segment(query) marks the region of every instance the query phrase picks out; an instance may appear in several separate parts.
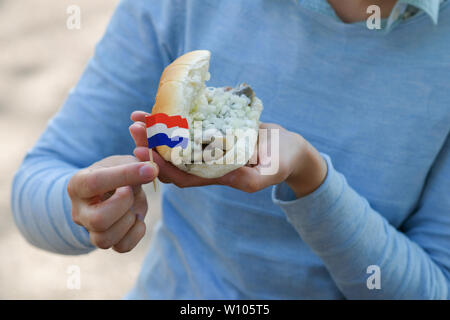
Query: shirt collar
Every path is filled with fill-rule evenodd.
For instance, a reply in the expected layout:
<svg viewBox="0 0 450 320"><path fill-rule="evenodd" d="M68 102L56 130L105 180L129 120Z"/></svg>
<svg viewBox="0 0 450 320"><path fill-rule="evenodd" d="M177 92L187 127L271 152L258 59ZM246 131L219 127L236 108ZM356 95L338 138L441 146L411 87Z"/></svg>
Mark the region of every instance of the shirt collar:
<svg viewBox="0 0 450 320"><path fill-rule="evenodd" d="M410 15L413 8L427 14L432 20L434 24L437 24L439 15L440 5L442 3L450 0L398 0L391 13L387 19L383 19L382 25L385 32L388 33ZM339 19L330 5L327 0L296 0L299 4L317 12L333 17L338 20Z"/></svg>
<svg viewBox="0 0 450 320"><path fill-rule="evenodd" d="M438 24L438 19L440 7L441 3L448 0L398 0L386 22L385 29L386 32L389 32L405 18L411 6L427 14L432 20L434 24Z"/></svg>

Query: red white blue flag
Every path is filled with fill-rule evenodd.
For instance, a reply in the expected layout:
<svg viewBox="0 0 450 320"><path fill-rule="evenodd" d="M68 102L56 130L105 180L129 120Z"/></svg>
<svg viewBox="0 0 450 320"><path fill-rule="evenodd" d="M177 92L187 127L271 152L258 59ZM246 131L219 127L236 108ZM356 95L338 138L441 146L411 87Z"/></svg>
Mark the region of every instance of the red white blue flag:
<svg viewBox="0 0 450 320"><path fill-rule="evenodd" d="M179 116L169 116L164 113L158 113L156 114L148 115L145 119L146 123L148 143L148 148L152 148L157 146L164 145L173 148L180 145L183 149L187 147L189 136L189 129L187 120L178 115Z"/></svg>

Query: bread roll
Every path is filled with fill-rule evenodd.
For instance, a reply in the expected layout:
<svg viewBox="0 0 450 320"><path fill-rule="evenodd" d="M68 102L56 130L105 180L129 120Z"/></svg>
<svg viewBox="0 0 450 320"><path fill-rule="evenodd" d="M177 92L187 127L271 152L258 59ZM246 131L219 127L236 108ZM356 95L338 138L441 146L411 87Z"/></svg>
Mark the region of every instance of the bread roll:
<svg viewBox="0 0 450 320"><path fill-rule="evenodd" d="M194 175L206 178L214 178L219 177L246 164L254 152L257 141L260 114L263 108L261 100L256 97L250 87L244 83L236 88L226 87L218 88L206 87L204 82L210 79L209 68L210 52L206 50L199 50L187 53L180 57L164 69L161 77L152 113L164 113L170 115L180 115L188 120L190 136L187 148L160 146L156 148L159 154L166 160L171 162L180 169Z"/></svg>

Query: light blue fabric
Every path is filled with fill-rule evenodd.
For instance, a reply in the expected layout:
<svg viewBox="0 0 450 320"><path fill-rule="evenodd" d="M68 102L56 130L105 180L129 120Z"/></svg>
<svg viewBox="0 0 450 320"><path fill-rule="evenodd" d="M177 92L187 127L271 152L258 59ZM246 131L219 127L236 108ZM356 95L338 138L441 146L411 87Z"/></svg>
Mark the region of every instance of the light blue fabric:
<svg viewBox="0 0 450 320"><path fill-rule="evenodd" d="M298 3L302 6L309 9L322 14L327 15L334 18L334 19L339 20L339 18L336 14L334 10L330 5L327 0L298 0Z"/></svg>
<svg viewBox="0 0 450 320"><path fill-rule="evenodd" d="M234 85L244 81L250 84L266 106L261 121L276 123L301 134L322 153L328 164L327 178L320 188L306 197L295 199L285 183L251 194L220 186L181 189L165 184L162 194L163 217L156 229L138 280L126 298L259 298L288 299L401 298L448 299L450 278L450 5L442 4L438 27L422 16L415 16L385 36L358 25L348 25L304 7L295 1L255 0L251 1L185 0L150 1L127 0L121 2L82 77L34 147L27 155L15 177L12 192L12 207L17 225L28 241L41 248L65 254L81 254L93 250L86 230L71 222L71 205L65 188L68 180L76 171L110 155L132 153L133 143L128 132L130 112L139 108L150 112L162 69L180 54L196 49L212 50L210 86ZM369 265L379 265L381 272L381 290L369 290L366 284Z"/></svg>

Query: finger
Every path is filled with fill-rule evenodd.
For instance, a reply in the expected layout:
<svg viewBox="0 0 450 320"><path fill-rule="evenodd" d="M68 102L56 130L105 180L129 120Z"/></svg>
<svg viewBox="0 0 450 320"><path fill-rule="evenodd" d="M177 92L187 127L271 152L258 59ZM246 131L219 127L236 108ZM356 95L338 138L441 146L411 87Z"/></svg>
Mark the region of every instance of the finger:
<svg viewBox="0 0 450 320"><path fill-rule="evenodd" d="M136 215L139 220L143 221L146 215L148 210L148 206L146 194L141 186L140 186L135 190L134 195L134 202L132 207L130 210Z"/></svg>
<svg viewBox="0 0 450 320"><path fill-rule="evenodd" d="M137 158L141 161L145 162L150 160L149 153L149 149L146 147L136 147L133 152L136 157ZM155 159L155 158L160 155L156 152L152 150L153 154L153 159Z"/></svg>
<svg viewBox="0 0 450 320"><path fill-rule="evenodd" d="M103 226L96 230L103 230L101 231L90 231L91 241L94 245L104 249L108 248L120 241L134 224L137 219L143 222L148 209L147 200L144 192L141 186L133 187L134 202L127 212L116 221L109 227ZM129 188L128 186L123 188Z"/></svg>
<svg viewBox="0 0 450 320"><path fill-rule="evenodd" d="M267 142L271 141L271 136L270 138L271 133L270 130L274 129L272 128L268 129L267 128L267 132L259 137L258 142L258 150L257 148L258 160L257 165L260 166L267 166L270 164L270 160L272 156L277 156L275 155L270 154L271 150L269 147L269 143Z"/></svg>
<svg viewBox="0 0 450 320"><path fill-rule="evenodd" d="M137 163L140 161L134 157L130 155L118 155L114 156L111 156L107 158L107 164L105 164L105 159L103 159L93 164L90 168L106 168L120 165L133 163Z"/></svg>
<svg viewBox="0 0 450 320"><path fill-rule="evenodd" d="M132 207L134 200L134 196L133 189L129 186L125 186L116 189L115 193L107 200L93 205L86 205L79 218L82 224L90 231L101 232L105 231L115 223Z"/></svg>
<svg viewBox="0 0 450 320"><path fill-rule="evenodd" d="M134 111L133 113L132 111L131 117L130 117L132 121L137 122L135 121L140 121L145 123L145 116L150 115L150 113L143 111Z"/></svg>
<svg viewBox="0 0 450 320"><path fill-rule="evenodd" d="M136 157L137 158L141 161L150 161L149 149L146 147L136 147L133 152ZM153 157L154 162L158 164L163 164L165 161L160 155L158 152L152 149Z"/></svg>
<svg viewBox="0 0 450 320"><path fill-rule="evenodd" d="M148 145L147 134L145 124L142 122L136 122L131 125L130 124L129 130L132 137L137 147L147 147Z"/></svg>
<svg viewBox="0 0 450 320"><path fill-rule="evenodd" d="M280 143L279 138L282 130L285 130L280 126L275 124L269 123L264 123L260 125L260 133L258 137L258 160L256 168L259 172L262 168L266 168L270 167L273 161L280 161L280 155L278 149L278 153L274 153L275 149L279 148L272 148L272 143ZM274 137L278 137L278 139L274 139Z"/></svg>
<svg viewBox="0 0 450 320"><path fill-rule="evenodd" d="M159 169L158 177L161 182L166 183L172 183L181 188L188 187L204 186L207 185L218 184L218 178L210 179L204 178L193 175L183 171L178 168L171 163L165 160L160 156L158 152L152 150L153 154L153 160L157 165ZM148 148L142 147L135 147L134 152L135 156L142 161L149 161Z"/></svg>
<svg viewBox="0 0 450 320"><path fill-rule="evenodd" d="M156 152L152 150L154 162L158 165L159 171L158 177L161 182L166 183L172 183L181 188L188 187L204 186L207 185L218 184L218 178L210 179L204 178L193 175L183 171L178 168L169 162L165 160ZM135 156L142 161L149 161L148 148L138 147L134 151Z"/></svg>
<svg viewBox="0 0 450 320"><path fill-rule="evenodd" d="M220 183L243 191L252 193L260 190L264 188L269 182L265 180L265 176L261 176L258 170L254 167L249 167L245 166L231 172L220 178Z"/></svg>
<svg viewBox="0 0 450 320"><path fill-rule="evenodd" d="M158 175L158 167L147 163L134 163L128 164L105 168L85 169L80 172L75 178L73 190L79 197L88 199L97 196L99 196L107 192L126 185L137 185L149 183Z"/></svg>
<svg viewBox="0 0 450 320"><path fill-rule="evenodd" d="M267 123L261 122L259 126L260 129L283 129L283 127L275 123Z"/></svg>
<svg viewBox="0 0 450 320"><path fill-rule="evenodd" d="M113 246L114 250L120 253L123 253L131 251L145 235L146 228L145 223L139 220L136 220L135 224L133 226L119 242Z"/></svg>
<svg viewBox="0 0 450 320"><path fill-rule="evenodd" d="M130 210L109 228L103 232L89 231L90 238L90 242L97 247L104 249L108 249L122 240L128 232L134 225L137 219L136 215Z"/></svg>
<svg viewBox="0 0 450 320"><path fill-rule="evenodd" d="M251 167L256 165L258 162L258 150L259 138L256 144L255 142L255 144L254 148L253 153L246 165Z"/></svg>
<svg viewBox="0 0 450 320"><path fill-rule="evenodd" d="M160 169L160 173L159 178L161 182L166 183L172 183L181 188L190 187L204 186L208 185L217 184L218 179L208 179L193 175L181 170L169 162L164 160L158 153L154 158L154 160L158 165Z"/></svg>
<svg viewBox="0 0 450 320"><path fill-rule="evenodd" d="M99 198L101 198L101 202L105 201L111 197L115 192L117 190L112 190L114 191L110 191L104 194ZM142 186L140 185L133 185L135 186L131 186L133 190L133 194L134 194L136 200L136 195L142 190ZM96 201L93 201L92 204L96 203Z"/></svg>

